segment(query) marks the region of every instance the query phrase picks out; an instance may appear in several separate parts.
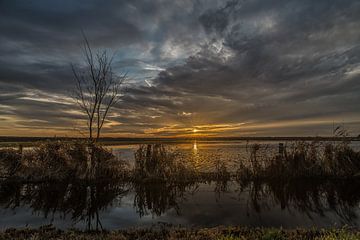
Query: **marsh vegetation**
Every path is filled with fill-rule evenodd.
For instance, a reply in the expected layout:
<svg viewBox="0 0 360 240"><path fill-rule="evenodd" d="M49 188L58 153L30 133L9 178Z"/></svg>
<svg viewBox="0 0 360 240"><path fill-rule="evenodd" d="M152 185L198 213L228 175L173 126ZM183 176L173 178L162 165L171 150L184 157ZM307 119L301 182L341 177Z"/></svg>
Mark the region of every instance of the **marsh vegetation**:
<svg viewBox="0 0 360 240"><path fill-rule="evenodd" d="M160 144L154 144L140 145L134 153L134 166L130 167L127 163L113 153L107 148L84 141L46 141L26 150L11 148L0 148L0 156L1 178L16 178L24 180L47 180L103 178L132 180L137 181L185 181L228 180L232 179L285 178L353 178L360 177L360 152L353 149L348 142L295 142L280 146L279 152L269 149L269 145L256 143L246 145L246 154L233 160L237 164L229 169L225 161L218 156L213 156L213 166L211 170L198 168L180 151L175 148Z"/></svg>
<svg viewBox="0 0 360 240"><path fill-rule="evenodd" d="M210 165L209 169L197 164L203 160L197 148L191 150L192 159L177 147L160 144L147 144L138 146L133 152L134 162L130 164L110 149L97 144L90 144L86 141L46 141L27 149L5 148L0 149L0 159L2 179L0 186L0 205L3 210L16 211L23 208L29 209L38 216L42 216L52 223L58 221L71 222L73 226L89 230L100 230L109 228L109 224L103 224L102 218L105 213L125 208L136 222L151 218L150 224L159 221L174 223L183 216L201 226L221 225L223 210L230 216L241 214L246 216L239 218L233 218L226 220L233 224L241 224L249 218L266 213L272 214L273 209L280 209L280 213L287 211L302 215L301 219L316 219L320 217L328 217L340 225L358 226L360 197L358 193L360 187L359 170L359 152L352 147L349 142L295 142L282 145L280 150L277 146L271 148L268 144L246 144L245 155L238 155L230 166L219 151L204 155ZM192 209L191 204L199 201L198 208L208 212L209 216L194 216L186 209ZM206 210L207 202L214 198L214 207ZM123 225L128 226L126 221L120 221ZM266 220L263 224L273 226ZM124 201L132 205L123 205Z"/></svg>
<svg viewBox="0 0 360 240"><path fill-rule="evenodd" d="M4 148L0 149L0 162L2 178L14 178L25 181L28 180L35 181L73 179L106 178L116 178L122 176L127 167L124 162L117 158L110 152L106 149L98 145L94 145L84 141L73 141L69 142L61 141L48 141L37 144L33 147L26 150L10 148Z"/></svg>
<svg viewBox="0 0 360 240"><path fill-rule="evenodd" d="M291 143L284 147L276 154L269 154L267 147L258 144L254 144L249 147L249 160L241 161L238 171L238 178L302 178L325 177L338 177L343 178L360 176L360 153L352 149L347 141L341 142L306 142L302 141Z"/></svg>

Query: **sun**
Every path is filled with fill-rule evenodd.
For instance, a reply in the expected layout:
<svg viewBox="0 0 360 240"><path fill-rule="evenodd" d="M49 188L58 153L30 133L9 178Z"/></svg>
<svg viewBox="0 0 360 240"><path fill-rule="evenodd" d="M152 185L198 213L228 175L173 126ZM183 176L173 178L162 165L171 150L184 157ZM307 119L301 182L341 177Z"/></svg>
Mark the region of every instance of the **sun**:
<svg viewBox="0 0 360 240"><path fill-rule="evenodd" d="M199 131L197 129L193 129L193 133L197 133Z"/></svg>

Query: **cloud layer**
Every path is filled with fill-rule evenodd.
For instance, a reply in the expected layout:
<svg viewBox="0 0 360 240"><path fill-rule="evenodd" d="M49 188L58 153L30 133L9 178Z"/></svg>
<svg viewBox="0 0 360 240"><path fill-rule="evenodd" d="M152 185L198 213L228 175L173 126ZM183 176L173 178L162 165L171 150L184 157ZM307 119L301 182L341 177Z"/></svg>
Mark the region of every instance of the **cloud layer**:
<svg viewBox="0 0 360 240"><path fill-rule="evenodd" d="M194 134L194 129L200 134L216 136L271 135L330 135L333 123L343 123L356 135L360 129L360 115L358 103L360 99L360 3L355 0L316 0L270 0L214 1L197 0L161 1L55 1L14 1L6 0L0 2L0 129L3 135L73 135L84 123L84 117L69 98L74 82L69 64L81 62L81 30L85 31L93 47L117 51L114 68L118 72L129 71L126 95L112 112L104 130L107 135L116 136L183 136Z"/></svg>

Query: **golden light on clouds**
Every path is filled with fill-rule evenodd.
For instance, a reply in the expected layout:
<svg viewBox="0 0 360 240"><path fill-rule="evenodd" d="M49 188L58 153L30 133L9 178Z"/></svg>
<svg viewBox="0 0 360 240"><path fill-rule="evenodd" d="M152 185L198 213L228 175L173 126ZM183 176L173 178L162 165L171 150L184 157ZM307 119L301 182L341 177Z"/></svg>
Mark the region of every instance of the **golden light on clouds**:
<svg viewBox="0 0 360 240"><path fill-rule="evenodd" d="M246 124L244 123L236 123L232 124L228 123L230 124L212 124L196 125L191 127L183 126L179 124L175 124L166 126L160 128L156 128L146 129L143 133L150 135L170 135L178 137L194 137L207 136L211 136L223 133L224 132L240 129L242 125Z"/></svg>
<svg viewBox="0 0 360 240"><path fill-rule="evenodd" d="M266 136L282 136L287 135L288 129L295 129L299 128L303 129L321 126L328 128L330 133L332 128L333 122L341 122L340 118L329 119L325 117L321 118L312 119L273 121L264 122L256 121L228 123L204 124L194 124L195 120L190 122L185 122L177 121L172 124L167 124L167 121L159 122L157 126L150 127L146 122L138 122L136 117L133 123L128 123L120 121L121 114L113 113L110 119L107 120L104 126L104 137L185 137L189 138L208 137ZM62 118L56 118L57 123L45 118L25 118L12 114L13 108L5 105L0 105L1 110L6 114L1 115L0 128L2 135L20 136L82 136L86 131L86 122L83 116L84 114L77 110L73 109L63 109L61 112L74 119ZM348 119L347 123L352 124L357 122L357 116L355 115ZM318 133L313 133L306 132L306 136ZM132 130L139 129L135 132Z"/></svg>
<svg viewBox="0 0 360 240"><path fill-rule="evenodd" d="M187 126L184 124L173 124L158 128L150 128L145 130L144 133L146 136L161 137L189 137L194 138L198 137L233 136L233 137L240 136L253 136L265 133L268 136L277 136L284 135L284 131L290 128L304 128L316 126L332 126L334 119L318 118L319 119L303 120L272 121L266 122L247 122L233 123L211 124L206 124Z"/></svg>

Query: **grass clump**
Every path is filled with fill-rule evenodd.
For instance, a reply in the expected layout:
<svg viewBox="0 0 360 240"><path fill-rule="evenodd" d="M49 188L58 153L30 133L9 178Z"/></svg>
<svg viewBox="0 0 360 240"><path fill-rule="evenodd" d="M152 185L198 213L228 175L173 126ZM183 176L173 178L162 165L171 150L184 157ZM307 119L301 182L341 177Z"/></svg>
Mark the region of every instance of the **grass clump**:
<svg viewBox="0 0 360 240"><path fill-rule="evenodd" d="M77 176L81 178L85 177L87 166L87 151L85 143L75 142L70 143L57 141L53 142L48 141L48 142L41 143L35 147L23 153L21 170L20 174L30 179L38 176L45 179L63 179Z"/></svg>
<svg viewBox="0 0 360 240"><path fill-rule="evenodd" d="M149 144L147 145L141 145L135 153L135 161L134 178L137 180L142 180L177 181L181 181L194 180L196 174L194 169L186 165L186 162L181 159L179 152L173 150L167 147L162 144Z"/></svg>
<svg viewBox="0 0 360 240"><path fill-rule="evenodd" d="M345 229L341 229L335 230L337 229L333 229L325 232L322 232L321 236L315 238L315 240L358 240L360 239L360 235L358 231L349 231Z"/></svg>
<svg viewBox="0 0 360 240"><path fill-rule="evenodd" d="M15 177L27 180L58 180L70 178L86 179L105 178L124 178L136 181L161 181L176 182L211 181L226 182L235 177L242 180L247 179L251 180L265 178L291 178L314 177L347 178L360 177L360 152L354 150L350 147L349 142L332 143L320 142L296 142L284 147L283 151L276 153L266 145L254 144L247 148L250 156L246 159L241 159L237 172L227 170L226 161L215 160L214 169L210 172L199 170L180 152L161 144L155 144L141 145L135 152L135 164L134 169L129 169L124 162L117 158L108 150L98 145L83 141L45 141L30 149L22 151L11 149L0 149L0 177Z"/></svg>
<svg viewBox="0 0 360 240"><path fill-rule="evenodd" d="M32 148L21 152L11 149L0 149L0 159L1 169L7 177L14 177L26 180L54 180L75 179L104 178L113 178L125 176L125 166L124 162L116 158L112 153L100 146L89 143L85 141L46 141L38 144Z"/></svg>
<svg viewBox="0 0 360 240"><path fill-rule="evenodd" d="M21 165L21 159L22 157L20 152L12 148L3 148L5 149L0 149L0 176L3 177L10 177L14 175Z"/></svg>
<svg viewBox="0 0 360 240"><path fill-rule="evenodd" d="M101 146L94 146L92 151L93 153L93 159L95 167L95 175L96 179L102 178L121 179L127 179L129 176L129 172L130 172L128 164L124 161L119 158L116 157L113 153L106 149Z"/></svg>
<svg viewBox="0 0 360 240"><path fill-rule="evenodd" d="M308 142L303 141L293 143L288 146L284 147L283 152L275 154L269 154L268 146L262 146L258 144L251 145L250 150L249 162L242 161L237 172L237 176L242 179L261 178L290 178L313 177L331 177L344 178L360 176L360 152L355 151L349 146L349 142L332 143L316 142L318 141Z"/></svg>

